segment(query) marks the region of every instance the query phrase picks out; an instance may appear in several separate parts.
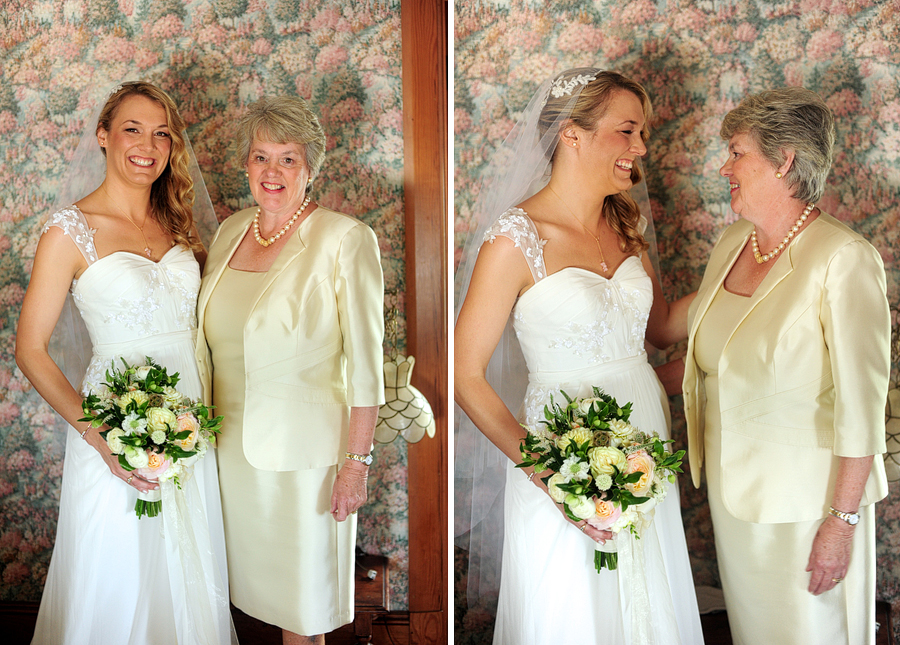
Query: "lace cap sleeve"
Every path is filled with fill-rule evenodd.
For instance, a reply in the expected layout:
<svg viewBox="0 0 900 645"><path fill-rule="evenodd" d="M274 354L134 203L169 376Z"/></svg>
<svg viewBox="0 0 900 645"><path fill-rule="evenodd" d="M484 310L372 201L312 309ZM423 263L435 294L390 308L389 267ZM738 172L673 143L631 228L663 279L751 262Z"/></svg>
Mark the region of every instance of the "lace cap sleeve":
<svg viewBox="0 0 900 645"><path fill-rule="evenodd" d="M540 240L536 227L524 210L517 208L511 208L501 215L485 233L484 242L492 243L498 235L511 239L524 255L532 274L535 283L547 276L542 253L542 249L547 240Z"/></svg>
<svg viewBox="0 0 900 645"><path fill-rule="evenodd" d="M97 261L98 257L94 246L93 237L95 230L89 228L88 223L79 209L74 205L53 213L41 229L41 236L52 227L58 227L71 238L88 263L89 265Z"/></svg>

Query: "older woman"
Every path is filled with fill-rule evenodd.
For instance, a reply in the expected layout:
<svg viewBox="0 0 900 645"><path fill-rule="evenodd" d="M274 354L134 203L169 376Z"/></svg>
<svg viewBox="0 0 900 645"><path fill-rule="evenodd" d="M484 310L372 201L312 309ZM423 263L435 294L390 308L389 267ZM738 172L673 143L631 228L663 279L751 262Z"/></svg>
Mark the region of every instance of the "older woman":
<svg viewBox="0 0 900 645"><path fill-rule="evenodd" d="M366 501L366 479L378 406L382 401L383 281L376 238L371 229L355 219L311 203L311 187L324 159L325 137L318 120L302 98L283 97L256 101L240 121L240 152L257 206L233 214L219 229L211 247L198 306L200 335L197 352L207 396L228 419L227 437L220 441L220 473L233 603L248 614L283 628L285 643L325 643L323 634L353 620L353 575L357 509Z"/></svg>
<svg viewBox="0 0 900 645"><path fill-rule="evenodd" d="M697 297L692 306L684 385L691 469L695 485L699 485L701 465L705 464L720 573L735 644L781 643L874 643L875 539L874 503L887 494L882 460L873 457L884 451L884 410L889 374L889 317L883 263L877 251L860 236L814 206L822 194L832 159L834 121L830 110L816 93L795 87L763 92L747 98L724 119L721 134L728 143L729 158L719 172L730 182L731 207L742 218L725 231L712 253Z"/></svg>

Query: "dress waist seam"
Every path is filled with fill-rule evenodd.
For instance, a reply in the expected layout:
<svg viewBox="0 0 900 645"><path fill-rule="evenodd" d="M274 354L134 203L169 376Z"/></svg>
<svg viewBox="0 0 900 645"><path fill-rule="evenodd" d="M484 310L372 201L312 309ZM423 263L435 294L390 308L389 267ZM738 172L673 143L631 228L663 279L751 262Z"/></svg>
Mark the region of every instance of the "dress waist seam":
<svg viewBox="0 0 900 645"><path fill-rule="evenodd" d="M572 370L552 371L544 371L529 373L528 379L529 385L555 385L561 383L590 380L588 378L601 378L608 375L618 374L640 368L645 365L649 365L646 352L641 352L640 354L608 362Z"/></svg>

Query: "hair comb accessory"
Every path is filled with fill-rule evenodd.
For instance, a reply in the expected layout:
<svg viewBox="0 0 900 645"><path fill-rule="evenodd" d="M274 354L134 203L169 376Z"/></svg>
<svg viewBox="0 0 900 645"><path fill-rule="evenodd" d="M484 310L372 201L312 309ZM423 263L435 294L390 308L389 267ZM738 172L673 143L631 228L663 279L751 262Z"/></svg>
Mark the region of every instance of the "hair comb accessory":
<svg viewBox="0 0 900 645"><path fill-rule="evenodd" d="M567 80L561 75L551 83L548 96L541 105L545 105L550 96L558 99L564 95L571 96L574 89L580 85L586 85L590 82L596 80L596 76L579 74Z"/></svg>

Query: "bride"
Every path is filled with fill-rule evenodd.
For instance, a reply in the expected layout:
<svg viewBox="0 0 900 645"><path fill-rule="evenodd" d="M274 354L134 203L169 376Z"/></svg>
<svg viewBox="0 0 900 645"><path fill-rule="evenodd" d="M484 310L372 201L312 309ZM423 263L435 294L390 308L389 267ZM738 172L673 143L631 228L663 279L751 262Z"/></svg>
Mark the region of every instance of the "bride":
<svg viewBox="0 0 900 645"><path fill-rule="evenodd" d="M460 306L455 331L455 397L464 414L456 436L456 495L468 508L457 512L457 533L468 531L470 600L489 585L491 536L505 534L494 643L508 645L573 642L602 644L703 643L676 486L657 509L654 521L639 541L624 532L615 541L631 540L638 556L598 575L593 566L594 544L613 538L610 533L570 519L549 496L543 478L526 469L516 469L525 426L536 427L551 396L587 396L596 385L623 403L633 401L632 424L668 439L668 403L659 380L647 360L644 339L661 348L686 337L683 317L692 295L667 305L650 261L644 234L648 223L628 191L640 181L639 158L645 154L650 101L643 87L616 73L578 67L549 80L540 87L488 172L477 212L482 220L469 240L457 278ZM502 512L493 494L505 486ZM503 531L489 527L502 513ZM527 376L527 386L515 387L518 375Z"/></svg>
<svg viewBox="0 0 900 645"><path fill-rule="evenodd" d="M51 215L42 231L19 320L16 344L16 362L38 392L68 423L57 535L32 642L42 644L225 644L234 641L228 602L222 521L214 450L194 466L194 475L176 492L170 481L163 485L163 514L138 520L133 510L138 493L159 486L122 468L96 429L82 421L81 399L101 384L111 363L143 364L147 356L182 376L177 389L195 399L201 394L194 358L195 309L205 251L198 237L192 210L196 190L189 171L193 156L173 99L151 83L131 82L118 86L106 101L97 120L91 120L68 173L71 186L102 169L105 156L105 177L96 190ZM90 361L72 385L48 351L54 327L65 312L69 293L90 335ZM69 333L68 356L78 352ZM196 192L209 204L201 181ZM179 514L166 511L167 504L179 508Z"/></svg>

